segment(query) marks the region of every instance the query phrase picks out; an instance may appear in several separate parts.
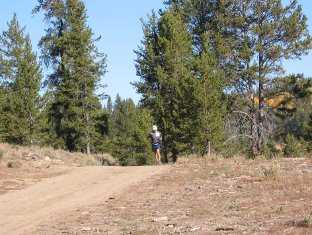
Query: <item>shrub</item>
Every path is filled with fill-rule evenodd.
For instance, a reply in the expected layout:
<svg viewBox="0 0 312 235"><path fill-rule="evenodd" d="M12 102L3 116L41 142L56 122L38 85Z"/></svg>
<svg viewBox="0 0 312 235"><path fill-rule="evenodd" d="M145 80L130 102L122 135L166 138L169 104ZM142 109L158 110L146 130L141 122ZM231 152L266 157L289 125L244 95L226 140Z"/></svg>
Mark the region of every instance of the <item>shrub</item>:
<svg viewBox="0 0 312 235"><path fill-rule="evenodd" d="M268 168L264 167L262 169L262 173L263 175L266 179L277 180L279 176L280 170L280 166L277 162L273 162L272 164L273 165Z"/></svg>
<svg viewBox="0 0 312 235"><path fill-rule="evenodd" d="M108 154L99 154L95 156L96 159L99 164L99 165L104 166L113 166L118 165L117 161L112 156Z"/></svg>
<svg viewBox="0 0 312 235"><path fill-rule="evenodd" d="M81 167L90 166L96 166L98 165L98 161L93 157L95 156L90 156L86 155L82 157L79 163Z"/></svg>
<svg viewBox="0 0 312 235"><path fill-rule="evenodd" d="M264 145L263 151L263 155L268 159L272 159L280 156L281 155L283 150L279 148L278 149L279 144L277 144L273 141L269 141L266 145Z"/></svg>
<svg viewBox="0 0 312 235"><path fill-rule="evenodd" d="M225 142L222 147L220 153L224 158L230 158L234 157L238 155L243 155L247 153L248 153L248 148L245 146L249 146L248 145L245 141L240 139L241 140L236 140L232 142ZM241 141L243 142L238 142Z"/></svg>
<svg viewBox="0 0 312 235"><path fill-rule="evenodd" d="M305 148L304 144L299 141L294 135L290 134L289 133L286 137L285 141L286 147L285 145L284 153L285 157L303 157L305 154Z"/></svg>
<svg viewBox="0 0 312 235"><path fill-rule="evenodd" d="M299 221L296 223L294 224L298 227L303 227L307 228L312 226L312 213L310 213L310 214L303 219L304 220Z"/></svg>
<svg viewBox="0 0 312 235"><path fill-rule="evenodd" d="M83 155L81 159L80 160L80 166L111 166L118 165L117 161L110 155L108 154L99 154L95 155Z"/></svg>
<svg viewBox="0 0 312 235"><path fill-rule="evenodd" d="M302 226L305 227L310 227L312 224L312 215L308 215L310 216L305 217L303 221L302 222Z"/></svg>

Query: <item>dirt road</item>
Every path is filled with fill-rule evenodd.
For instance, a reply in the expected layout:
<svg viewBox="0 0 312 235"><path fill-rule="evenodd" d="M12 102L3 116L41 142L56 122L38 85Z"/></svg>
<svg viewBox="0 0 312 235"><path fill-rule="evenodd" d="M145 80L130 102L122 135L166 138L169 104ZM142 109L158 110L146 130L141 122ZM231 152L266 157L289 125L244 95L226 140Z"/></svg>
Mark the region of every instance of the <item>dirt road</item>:
<svg viewBox="0 0 312 235"><path fill-rule="evenodd" d="M168 167L131 167L127 168L115 167L107 167L103 168L93 167L88 167L84 168L73 168L68 173L52 178L48 179L22 190L8 193L0 196L0 234L32 234L36 227L42 223L47 223L55 221L58 217L71 211L91 205L95 205L105 201L112 197L119 194L129 187L139 183L152 176L166 171Z"/></svg>

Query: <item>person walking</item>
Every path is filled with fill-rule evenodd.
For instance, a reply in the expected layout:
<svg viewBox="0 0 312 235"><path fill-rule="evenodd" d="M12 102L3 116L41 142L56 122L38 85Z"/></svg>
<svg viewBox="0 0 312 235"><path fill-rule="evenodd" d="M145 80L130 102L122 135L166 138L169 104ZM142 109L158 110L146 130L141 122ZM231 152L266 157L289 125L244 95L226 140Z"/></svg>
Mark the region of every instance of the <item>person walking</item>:
<svg viewBox="0 0 312 235"><path fill-rule="evenodd" d="M162 142L162 138L161 134L158 130L157 126L153 124L152 131L150 134L151 142L153 151L154 151L155 156L156 164L161 164L161 156L160 151Z"/></svg>

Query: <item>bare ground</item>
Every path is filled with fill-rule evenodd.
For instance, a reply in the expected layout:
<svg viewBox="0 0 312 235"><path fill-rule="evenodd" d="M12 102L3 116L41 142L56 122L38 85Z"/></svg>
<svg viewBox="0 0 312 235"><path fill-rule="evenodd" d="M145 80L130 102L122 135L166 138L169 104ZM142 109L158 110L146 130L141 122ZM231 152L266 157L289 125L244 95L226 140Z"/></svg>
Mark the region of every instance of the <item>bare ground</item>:
<svg viewBox="0 0 312 235"><path fill-rule="evenodd" d="M0 196L0 234L31 234L57 234L238 234L312 234L312 159L246 160L242 158L226 159L213 158L207 160L201 159L181 160L178 164L164 167L114 168L73 168L76 170L66 170L63 175L46 179L27 188Z"/></svg>
<svg viewBox="0 0 312 235"><path fill-rule="evenodd" d="M75 168L69 169L58 176L47 179L36 178L41 181L23 189L6 193L0 196L0 234L34 234L34 232L41 223L46 223L50 224L57 221L60 217L68 212L92 205L97 205L121 192L131 185L139 183L140 181L165 170L167 167L134 167L130 168L112 167L85 167L81 168ZM44 234L47 232L38 232L38 234Z"/></svg>

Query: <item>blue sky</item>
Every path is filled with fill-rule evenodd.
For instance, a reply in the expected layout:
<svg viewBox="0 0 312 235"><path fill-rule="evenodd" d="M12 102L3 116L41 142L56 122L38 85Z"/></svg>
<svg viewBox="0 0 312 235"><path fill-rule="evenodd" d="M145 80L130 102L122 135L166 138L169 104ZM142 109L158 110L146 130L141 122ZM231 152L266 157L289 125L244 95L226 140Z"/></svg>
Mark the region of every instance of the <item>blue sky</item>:
<svg viewBox="0 0 312 235"><path fill-rule="evenodd" d="M139 44L142 37L142 32L140 18L145 18L148 13L153 9L158 9L162 7L163 0L116 0L112 1L102 0L84 0L88 10L89 19L88 23L93 30L96 36L102 35L102 39L98 44L99 49L108 55L108 72L103 78L108 87L105 92L113 97L118 93L125 98L131 97L138 102L139 97L129 82L137 80L134 64L135 55L133 51ZM0 31L6 30L6 22L10 20L14 12L16 12L21 24L26 26L26 30L30 35L32 39L34 47L38 50L36 46L40 38L44 32L44 24L40 15L32 16L31 11L36 4L37 0L1 0L0 17ZM302 58L302 60L283 62L288 73L303 73L307 76L312 76L312 52L309 55ZM298 0L303 7L304 13L308 16L310 33L312 33L312 0Z"/></svg>

